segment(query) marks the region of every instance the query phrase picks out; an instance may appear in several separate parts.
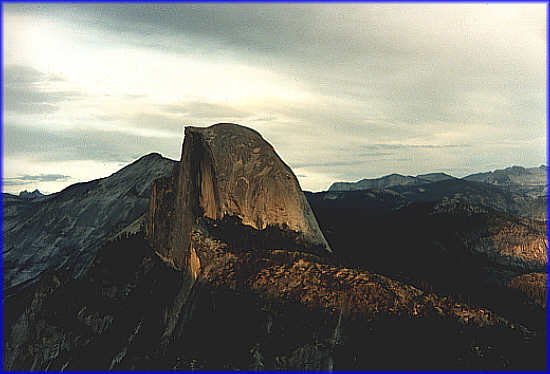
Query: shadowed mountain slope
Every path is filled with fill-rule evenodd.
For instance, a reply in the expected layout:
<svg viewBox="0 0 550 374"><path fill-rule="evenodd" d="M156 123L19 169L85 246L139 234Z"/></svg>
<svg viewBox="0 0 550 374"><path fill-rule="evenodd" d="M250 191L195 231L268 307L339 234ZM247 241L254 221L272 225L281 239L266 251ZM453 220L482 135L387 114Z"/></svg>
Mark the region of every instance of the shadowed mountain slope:
<svg viewBox="0 0 550 374"><path fill-rule="evenodd" d="M493 172L475 174L459 179L443 173L435 173L420 175L415 177L393 174L375 179L364 179L355 183L347 182L338 182L329 187L329 192L339 192L367 190L390 190L404 195L410 202L423 201L436 201L446 198L464 198L474 204L479 204L536 219L546 219L547 182L546 166L543 165L537 168L525 168L517 166Z"/></svg>
<svg viewBox="0 0 550 374"><path fill-rule="evenodd" d="M332 251L293 173L256 131L237 125L220 124L205 128L186 128L182 159L172 172L156 180L151 191L144 229L137 225L119 229L120 234L105 243L76 279L72 268L56 267L43 272L35 283L14 291L5 300L4 337L4 370L17 370L379 370L544 370L546 366L546 329L537 327L528 327L483 308L415 286L408 279L396 280L368 269L346 267ZM456 222L469 233L479 229L466 218L481 214L480 220L491 218L481 208L443 203L411 202L395 191L352 191L363 197L363 201L348 201L337 193L307 195L327 236L346 262L358 254L379 253L393 266L418 257L421 269L443 273L447 270L421 263L436 253L425 239L430 223L441 222L441 240L460 240L452 235ZM390 229L383 224L396 214L402 220L386 242L373 240L372 229ZM516 291L540 278L522 278L511 285ZM464 251L450 257L448 263L468 257ZM330 214L335 221L331 233L326 227ZM407 243L407 247L397 252L393 243ZM368 261L382 269L384 265L371 256ZM338 209L323 211L322 201ZM486 261L499 262L488 255Z"/></svg>
<svg viewBox="0 0 550 374"><path fill-rule="evenodd" d="M8 202L4 208L3 217L3 238L4 290L34 281L44 271L49 269L68 268L77 276L89 265L99 247L141 217L147 210L151 187L154 180L171 172L175 162L154 153L143 157L108 177L89 182L72 185L58 193L33 199L24 199L20 196Z"/></svg>
<svg viewBox="0 0 550 374"><path fill-rule="evenodd" d="M546 288L537 282L525 283L536 287L519 295L508 288L514 278L527 273L546 272L548 242L545 222L531 219L470 202L467 198L444 198L438 201L411 202L402 195L392 191L363 191L310 193L306 195L337 257L351 266L357 266L387 275L428 290L474 301L479 305L493 309L510 318L518 318L524 323L545 330L546 316L540 297L533 299L530 294L546 295Z"/></svg>

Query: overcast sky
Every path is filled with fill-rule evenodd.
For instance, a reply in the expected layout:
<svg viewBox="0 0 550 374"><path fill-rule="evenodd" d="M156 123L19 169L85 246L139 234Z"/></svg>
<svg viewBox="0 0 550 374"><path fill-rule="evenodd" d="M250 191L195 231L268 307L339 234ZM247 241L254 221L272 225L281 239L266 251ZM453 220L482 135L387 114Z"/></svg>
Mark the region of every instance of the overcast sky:
<svg viewBox="0 0 550 374"><path fill-rule="evenodd" d="M256 4L81 3L3 3L3 142L4 192L39 189L52 194L73 183L105 177L145 154L156 152L175 160L180 157L184 126L206 126L220 122L234 122L257 129L299 177L303 190L324 191L334 182L378 177L392 173L411 175L443 171L458 177L518 165L531 167L546 163L546 140L547 4L530 3L416 4L412 3Z"/></svg>

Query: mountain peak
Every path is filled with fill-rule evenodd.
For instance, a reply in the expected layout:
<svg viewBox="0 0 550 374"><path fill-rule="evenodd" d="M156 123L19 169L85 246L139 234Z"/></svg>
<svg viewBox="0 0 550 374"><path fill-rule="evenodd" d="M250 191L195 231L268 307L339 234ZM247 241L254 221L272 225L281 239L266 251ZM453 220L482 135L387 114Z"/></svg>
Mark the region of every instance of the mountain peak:
<svg viewBox="0 0 550 374"><path fill-rule="evenodd" d="M130 165L143 162L151 162L149 161L155 162L159 160L166 160L175 161L164 156L157 152L153 152L142 156L138 158L130 164Z"/></svg>
<svg viewBox="0 0 550 374"><path fill-rule="evenodd" d="M515 165L504 169L504 172L518 174L522 174L526 172L528 170L524 167ZM497 172L499 171L494 171Z"/></svg>
<svg viewBox="0 0 550 374"><path fill-rule="evenodd" d="M115 236L123 229L134 222L146 212L152 183L156 178L171 174L175 161L166 159L158 154L151 154L142 157L108 177L87 182L74 184L55 194L43 196L37 189L33 192L24 191L8 205L4 203L4 287L8 289L35 281L45 269L52 269L70 265L77 276L84 270L101 244Z"/></svg>
<svg viewBox="0 0 550 374"><path fill-rule="evenodd" d="M535 197L545 196L547 192L547 176L546 167L537 167L527 168L520 166L514 166L489 172L473 174L462 178L469 181L485 183L504 187L515 190L530 197Z"/></svg>
<svg viewBox="0 0 550 374"><path fill-rule="evenodd" d="M212 230L232 222L259 235L281 235L293 238L298 242L325 253L332 253L293 172L278 156L271 145L263 139L259 133L249 128L234 124L222 123L207 127L186 127L181 160L170 177L155 181L150 201L150 210L147 232L159 255L179 270L192 262L189 256L192 249L198 246L192 233L202 233L209 237ZM275 248L283 249L289 245L280 241ZM290 246L297 247L294 240ZM174 217L168 221L167 216Z"/></svg>
<svg viewBox="0 0 550 374"><path fill-rule="evenodd" d="M413 185L425 183L425 182L415 177L402 175L400 174L394 173L389 175L373 179L364 179L354 183L346 182L337 182L330 186L329 191L351 191L356 190L379 189L384 189L402 185Z"/></svg>
<svg viewBox="0 0 550 374"><path fill-rule="evenodd" d="M26 190L19 193L19 196L25 198L29 199L41 197L46 195L41 193L38 189L37 189L32 192L30 192Z"/></svg>
<svg viewBox="0 0 550 374"><path fill-rule="evenodd" d="M429 182L433 182L445 180L450 179L456 179L456 178L448 174L441 172L437 172L435 173L430 173L426 174L418 175L415 177L417 178L429 181Z"/></svg>
<svg viewBox="0 0 550 374"><path fill-rule="evenodd" d="M139 158L138 161L139 159L152 158L164 158L161 154L156 152L152 152Z"/></svg>

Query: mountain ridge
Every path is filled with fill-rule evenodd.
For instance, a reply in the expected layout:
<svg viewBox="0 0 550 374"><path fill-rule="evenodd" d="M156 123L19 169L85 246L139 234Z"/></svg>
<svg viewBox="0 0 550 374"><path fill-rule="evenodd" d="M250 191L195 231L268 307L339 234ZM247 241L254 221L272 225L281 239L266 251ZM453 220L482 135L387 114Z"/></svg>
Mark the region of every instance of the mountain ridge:
<svg viewBox="0 0 550 374"><path fill-rule="evenodd" d="M422 180L394 175L388 181L409 183L380 189L303 193L294 174L258 132L233 124L219 124L204 128L186 127L180 162L148 155L109 177L71 186L44 202L15 204L6 226L11 244L4 244L5 268L16 284L4 293L4 370L429 370L540 370L546 367L544 267L546 258L545 223L485 206L491 204L516 209L528 197L490 184L456 179L441 173L426 174Z"/></svg>
<svg viewBox="0 0 550 374"><path fill-rule="evenodd" d="M57 193L29 200L18 196L4 205L3 216L4 289L8 289L38 277L41 272L48 269L71 265L77 275L82 272L93 257L93 252L105 241L138 219L146 210L150 188L154 179L171 171L175 161L162 157L158 152L144 156L107 177L71 185ZM104 212L110 212L107 217Z"/></svg>
<svg viewBox="0 0 550 374"><path fill-rule="evenodd" d="M363 179L356 182L336 182L331 185L327 191L344 191L388 188L400 186L417 185L449 179L457 179L485 183L509 188L515 191L519 189L530 197L539 197L547 195L547 167L541 164L539 167L527 168L520 166L514 166L503 169L498 169L494 171L477 173L471 174L462 178L458 178L445 173L437 172L413 176L404 176L400 174L390 174L379 178Z"/></svg>

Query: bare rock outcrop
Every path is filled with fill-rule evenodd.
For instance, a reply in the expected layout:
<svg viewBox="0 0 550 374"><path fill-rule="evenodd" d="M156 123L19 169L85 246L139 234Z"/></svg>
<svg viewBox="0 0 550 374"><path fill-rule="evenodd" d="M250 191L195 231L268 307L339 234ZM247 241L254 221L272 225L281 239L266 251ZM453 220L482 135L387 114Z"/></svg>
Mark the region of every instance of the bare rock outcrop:
<svg viewBox="0 0 550 374"><path fill-rule="evenodd" d="M320 229L313 213L292 170L283 162L269 143L256 131L239 125L223 123L204 128L186 127L181 160L171 176L157 180L152 189L146 231L152 245L160 256L178 270L188 267L193 263L196 270L199 265L201 254L197 254L197 247L200 243L195 240L197 232L209 236L209 232L231 225L262 232L273 249L303 250L318 254L328 254L332 252Z"/></svg>
<svg viewBox="0 0 550 374"><path fill-rule="evenodd" d="M522 274L512 279L508 287L517 291L525 295L533 302L545 308L547 305L548 283L548 277L547 273L534 272Z"/></svg>
<svg viewBox="0 0 550 374"><path fill-rule="evenodd" d="M36 283L12 293L4 302L4 370L82 371L127 370L142 371L197 370L327 370L537 370L546 369L546 329L529 329L485 308L456 301L368 270L348 268L336 261L297 182L296 177L257 132L238 125L220 124L205 128L187 128L181 160L172 173L157 180L151 190L144 231L138 222L123 222L122 231L96 251L92 263L75 279L71 268L51 268L41 274ZM381 191L367 195L371 200L378 196L385 196L384 206L400 206L402 197ZM112 179L94 184L97 188L110 187L120 191L124 185L114 183L129 170ZM441 212L429 216L431 223L442 222L451 211L443 206ZM452 205L454 213L460 207L467 218L482 213L468 206ZM415 240L414 231L400 225L407 241ZM383 253L392 247L366 241L373 248ZM523 280L528 283L542 283L542 276ZM149 187L138 182L139 196ZM350 250L361 248L356 240Z"/></svg>
<svg viewBox="0 0 550 374"><path fill-rule="evenodd" d="M464 227L457 230L455 235L471 253L478 255L485 255L491 262L524 271L536 271L547 266L548 262L547 254L548 244L545 224L542 222L504 213L499 213L487 207L470 203L466 200L458 199L446 199L434 205L432 214L437 216L452 215L471 218L485 221L484 225Z"/></svg>

